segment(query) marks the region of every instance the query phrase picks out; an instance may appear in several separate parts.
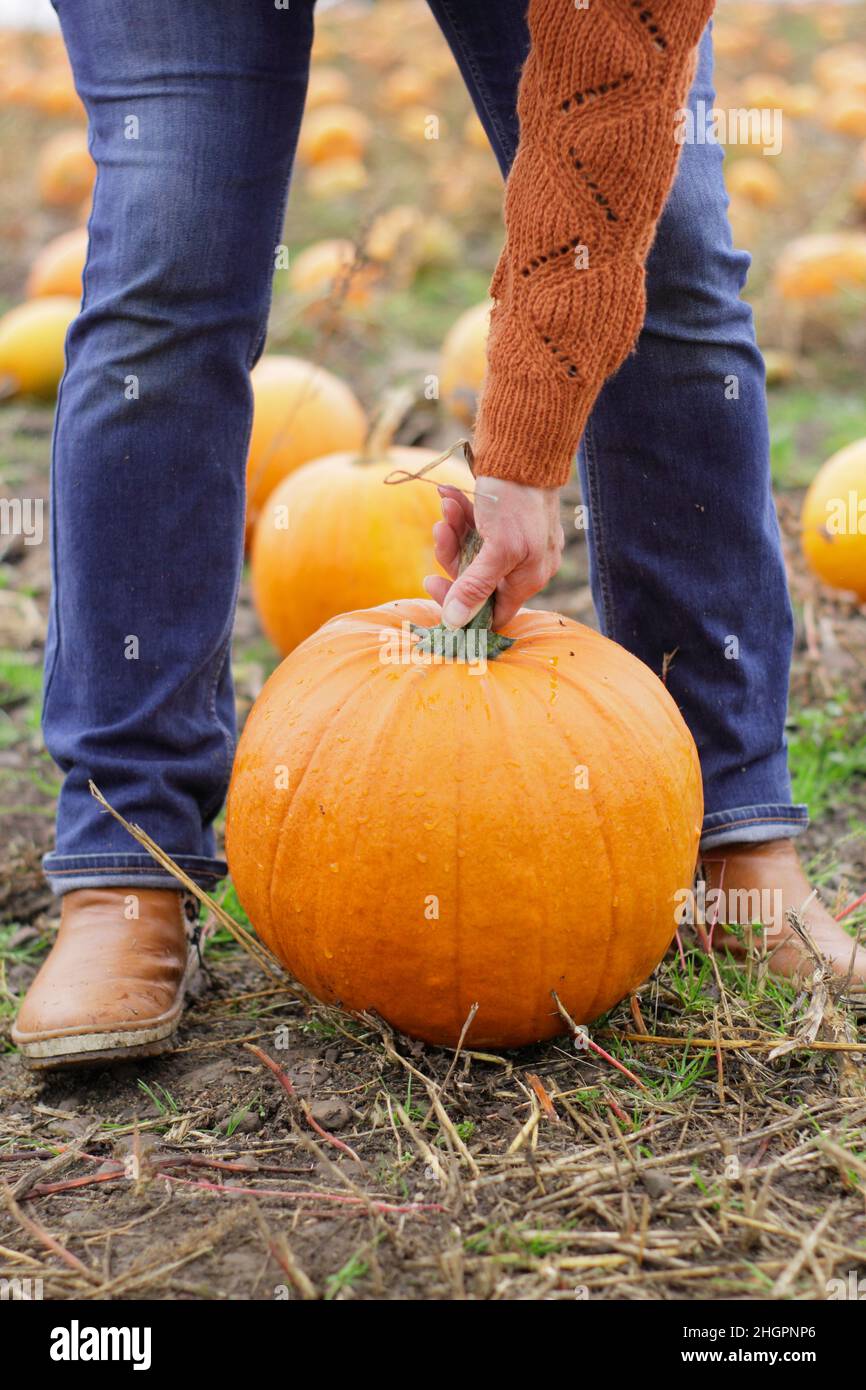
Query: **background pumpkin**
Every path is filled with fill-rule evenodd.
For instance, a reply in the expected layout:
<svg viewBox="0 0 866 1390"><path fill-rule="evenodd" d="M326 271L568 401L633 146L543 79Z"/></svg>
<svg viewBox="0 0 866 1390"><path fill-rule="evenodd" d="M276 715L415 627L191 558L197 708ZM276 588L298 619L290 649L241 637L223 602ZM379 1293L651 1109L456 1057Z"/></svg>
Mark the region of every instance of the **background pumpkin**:
<svg viewBox="0 0 866 1390"><path fill-rule="evenodd" d="M88 230L84 227L79 227L59 235L44 246L34 259L25 289L28 298L61 295L82 298L82 278L88 247Z"/></svg>
<svg viewBox="0 0 866 1390"><path fill-rule="evenodd" d="M837 452L825 463L811 484L804 500L801 518L802 546L810 567L822 579L833 587L854 592L862 600L866 601L866 438L861 438Z"/></svg>
<svg viewBox="0 0 866 1390"><path fill-rule="evenodd" d="M0 318L0 395L30 394L49 399L54 397L65 366L65 341L68 327L79 312L80 299L64 296L47 296L16 306Z"/></svg>
<svg viewBox="0 0 866 1390"><path fill-rule="evenodd" d="M364 411L351 389L332 373L314 364L292 356L271 354L262 358L251 373L254 404L253 419L247 466L247 533L249 537L258 514L271 492L286 475L306 462L333 451L362 448L367 426Z"/></svg>
<svg viewBox="0 0 866 1390"><path fill-rule="evenodd" d="M441 350L440 393L445 408L456 418L469 427L474 423L478 398L486 372L486 349L491 303L486 301L467 309L454 323L444 339Z"/></svg>
<svg viewBox="0 0 866 1390"><path fill-rule="evenodd" d="M396 595L409 597L423 592L424 576L441 572L433 556L432 527L442 516L437 488L426 483L387 485L384 480L395 468L415 473L438 456L430 449L390 446L372 437L364 451L336 453L307 464L290 475L272 492L255 528L251 553L252 596L263 628L280 651L286 654L335 614L382 603ZM438 482L471 490L474 481L466 464L449 458L430 475Z"/></svg>
<svg viewBox="0 0 866 1390"><path fill-rule="evenodd" d="M359 307L368 305L379 274L376 267L360 260L355 244L347 239L339 238L316 242L299 254L293 262L289 274L289 283L293 291L305 301L304 310L314 312L324 305L338 314L344 305Z"/></svg>
<svg viewBox="0 0 866 1390"><path fill-rule="evenodd" d="M364 114L349 105L337 104L323 104L306 112L300 132L297 150L297 157L301 163L316 164L335 158L351 157L361 159L371 136L371 124Z"/></svg>
<svg viewBox="0 0 866 1390"><path fill-rule="evenodd" d="M832 295L843 289L866 286L866 234L852 231L831 233L811 234L797 239L784 247L777 263L775 274L775 283L782 297L788 300L809 300Z"/></svg>
<svg viewBox="0 0 866 1390"><path fill-rule="evenodd" d="M47 140L40 151L37 164L37 176L40 195L44 205L52 207L74 207L92 192L96 175L96 168L89 151L88 138L85 130L78 128L58 133Z"/></svg>
<svg viewBox="0 0 866 1390"><path fill-rule="evenodd" d="M440 610L431 601L411 600L335 618L290 655L270 678L251 713L239 744L228 800L227 854L238 895L261 937L293 973L321 999L352 1009L374 1009L398 1029L431 1042L454 1046L473 1003L480 1004L469 1045L512 1047L562 1032L550 991L555 991L577 1022L594 1019L647 977L674 936L675 893L692 883L702 812L701 780L695 745L666 689L647 667L601 635L553 613L523 611L505 630L515 643L479 675L462 662L424 665L380 661L383 632L397 640L403 623L435 624ZM576 769L587 768L587 789L576 787Z"/></svg>

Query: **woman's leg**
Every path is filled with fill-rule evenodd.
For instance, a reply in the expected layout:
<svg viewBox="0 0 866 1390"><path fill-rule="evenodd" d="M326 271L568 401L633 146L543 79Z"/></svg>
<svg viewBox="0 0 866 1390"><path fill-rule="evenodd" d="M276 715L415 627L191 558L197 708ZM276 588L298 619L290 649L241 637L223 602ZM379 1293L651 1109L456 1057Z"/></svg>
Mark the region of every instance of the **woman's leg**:
<svg viewBox="0 0 866 1390"><path fill-rule="evenodd" d="M751 310L740 298L750 259L732 246L719 145L687 143L647 264L647 316L635 352L604 387L585 432L580 458L582 483L591 518L590 552L593 592L604 629L659 673L667 666L667 684L694 735L701 758L705 793L704 850L728 843L791 837L806 828L806 807L792 805L784 734L792 643L792 618L771 485L763 362L756 344ZM713 105L711 36L706 32L689 104Z"/></svg>
<svg viewBox="0 0 866 1390"><path fill-rule="evenodd" d="M789 926L788 910L802 911L818 949L836 972L866 985L866 950L851 958L851 939L814 897L791 840L808 823L805 806L792 805L784 735L792 636L791 611L770 482L763 364L755 340L751 311L740 298L750 258L732 247L719 146L686 144L647 266L648 313L635 352L605 385L591 417L580 453L582 485L590 516L589 545L594 598L604 630L666 678L699 747L705 790L704 849L709 886L745 908L747 924L757 910L776 951L773 968L788 976L814 966ZM518 135L515 109L517 78L527 51L526 0L490 7L482 0L428 0L453 50L504 174L514 156ZM706 32L689 103L713 105L711 37ZM726 910L727 921L741 923L741 916Z"/></svg>
<svg viewBox="0 0 866 1390"><path fill-rule="evenodd" d="M750 258L732 248L720 147L706 143L686 145L647 266L648 315L635 352L602 390L580 448L581 479L590 519L589 543L593 592L603 630L665 678L698 744L703 769L706 807L704 849L738 841L791 837L806 827L806 808L791 805L784 733L792 636L791 610L771 489L763 364L755 340L751 311L740 298ZM451 45L501 166L506 173L518 139L515 106L517 77L528 47L524 0L491 9L483 3L430 0L430 5ZM711 38L708 30L701 45L699 67L689 102L713 107Z"/></svg>
<svg viewBox="0 0 866 1390"><path fill-rule="evenodd" d="M251 413L249 369L262 345L290 170L304 102L312 36L312 0L294 0L289 9L230 0L58 0L57 6L79 91L87 108L97 176L82 311L70 332L55 431L52 490L54 592L47 654L44 725L47 747L66 774L59 804L56 847L44 863L55 890L111 885L176 886L96 803L87 788L91 778L120 813L143 826L197 881L207 886L224 872L209 827L223 800L235 742L229 647L243 547L244 472Z"/></svg>

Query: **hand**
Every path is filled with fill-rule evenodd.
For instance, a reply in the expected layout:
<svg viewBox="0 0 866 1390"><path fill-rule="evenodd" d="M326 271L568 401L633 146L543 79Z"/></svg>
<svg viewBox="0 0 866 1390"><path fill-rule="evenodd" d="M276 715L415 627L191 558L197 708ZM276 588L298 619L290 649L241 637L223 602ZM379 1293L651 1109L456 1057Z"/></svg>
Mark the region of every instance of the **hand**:
<svg viewBox="0 0 866 1390"><path fill-rule="evenodd" d="M559 517L559 494L557 488L540 488L491 477L479 477L475 479L474 504L455 487L440 487L444 519L433 527L435 556L454 582L436 575L425 579L425 589L443 608L443 621L449 628L460 628L470 621L495 591L496 597L493 626L498 630L505 626L529 598L537 594L558 570L565 538ZM485 544L476 558L458 578L459 548L469 528L475 525Z"/></svg>

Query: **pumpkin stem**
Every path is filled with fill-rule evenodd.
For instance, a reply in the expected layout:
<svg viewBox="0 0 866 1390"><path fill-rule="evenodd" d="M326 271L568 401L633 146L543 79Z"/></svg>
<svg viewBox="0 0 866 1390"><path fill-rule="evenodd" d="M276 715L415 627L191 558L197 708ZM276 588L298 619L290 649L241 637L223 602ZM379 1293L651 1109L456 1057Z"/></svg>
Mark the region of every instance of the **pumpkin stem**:
<svg viewBox="0 0 866 1390"><path fill-rule="evenodd" d="M393 442L395 433L415 402L417 392L405 385L389 389L384 393L374 416L358 461L364 463L383 460Z"/></svg>
<svg viewBox="0 0 866 1390"><path fill-rule="evenodd" d="M492 630L495 595L491 595L476 615L461 629L452 629L441 623L429 628L412 624L412 631L419 636L418 651L434 653L441 653L445 659L456 660L467 648L462 634L470 632L484 633L484 637L472 648L473 654L483 654L487 659L494 660L513 645L515 640ZM462 574L480 552L484 541L475 527L469 529L461 545L458 573Z"/></svg>

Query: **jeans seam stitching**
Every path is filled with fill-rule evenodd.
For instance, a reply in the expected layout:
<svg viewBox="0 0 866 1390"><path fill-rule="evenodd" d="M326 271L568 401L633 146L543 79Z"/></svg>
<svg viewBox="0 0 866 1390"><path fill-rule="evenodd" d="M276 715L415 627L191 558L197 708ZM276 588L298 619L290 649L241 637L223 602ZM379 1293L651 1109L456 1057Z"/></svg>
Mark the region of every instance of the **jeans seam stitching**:
<svg viewBox="0 0 866 1390"><path fill-rule="evenodd" d="M583 445L587 479L589 484L590 522L599 581L599 589L602 605L602 615L606 634L615 640L616 626L612 601L607 555L603 539L603 512L598 484L593 425L591 415L584 430Z"/></svg>
<svg viewBox="0 0 866 1390"><path fill-rule="evenodd" d="M43 681L43 718L60 654L60 625L59 568L57 560L56 485L58 427L62 408L64 388L69 367L68 341L71 323L64 339L64 369L58 388L51 448L49 501L50 515L50 556L52 572L51 612L55 638L50 667L46 669ZM92 254L91 230L100 176L99 162L93 159L96 171L87 226L87 250L82 272L82 292L80 306L73 322L81 315L87 304L87 274ZM93 158L94 130L88 114L88 154Z"/></svg>
<svg viewBox="0 0 866 1390"><path fill-rule="evenodd" d="M507 152L508 133L500 121L496 106L486 85L484 74L476 62L472 49L465 44L458 22L449 0L440 0L443 11L447 14L456 43L465 62L475 81L486 114L500 141L503 151Z"/></svg>

